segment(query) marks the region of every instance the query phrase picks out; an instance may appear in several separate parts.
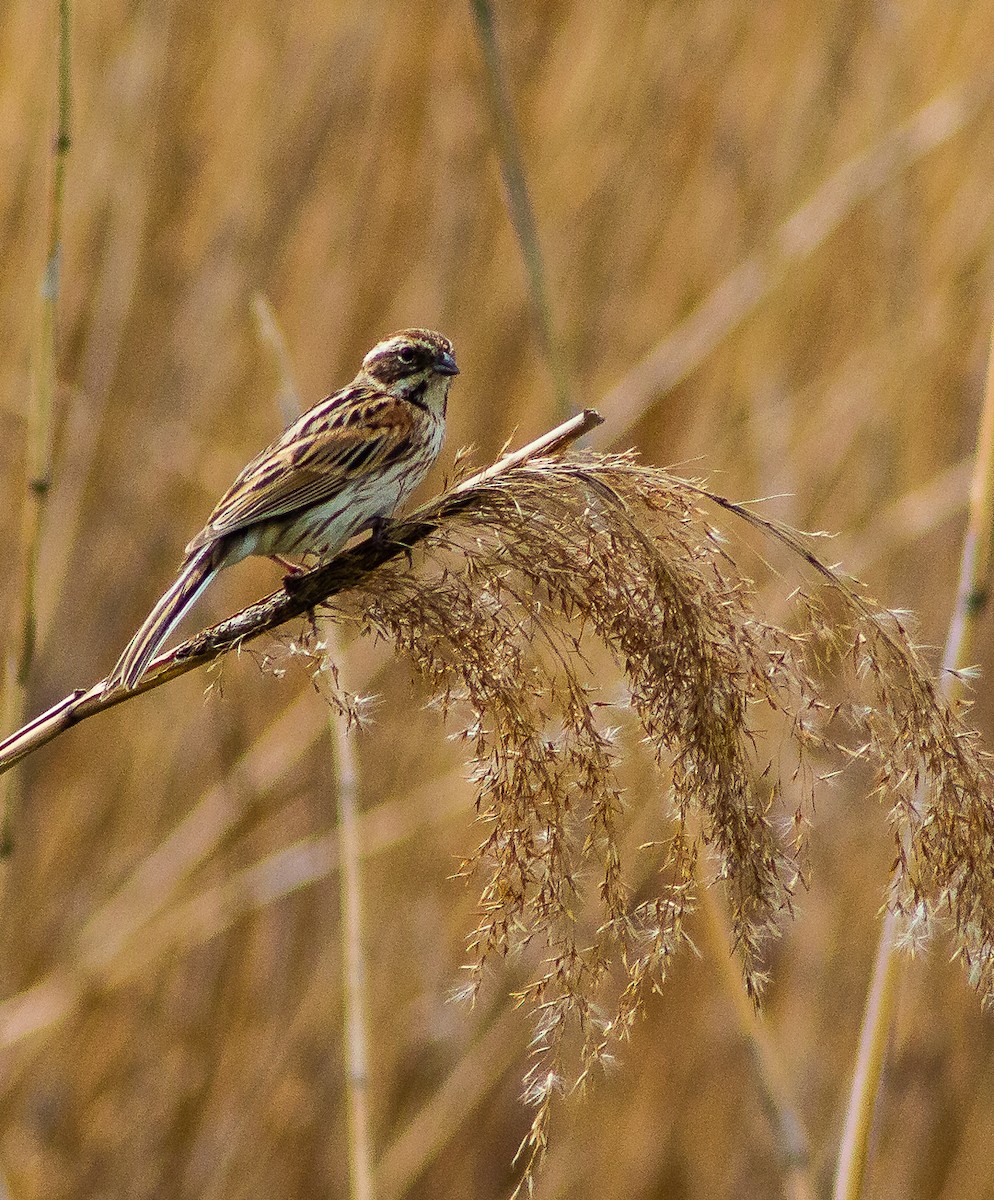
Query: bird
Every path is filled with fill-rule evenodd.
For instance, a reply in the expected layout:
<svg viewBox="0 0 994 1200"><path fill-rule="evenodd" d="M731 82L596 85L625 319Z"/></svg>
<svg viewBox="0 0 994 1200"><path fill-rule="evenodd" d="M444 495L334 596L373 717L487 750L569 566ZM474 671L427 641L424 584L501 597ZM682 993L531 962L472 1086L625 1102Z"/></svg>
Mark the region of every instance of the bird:
<svg viewBox="0 0 994 1200"><path fill-rule="evenodd" d="M274 558L289 574L303 569L285 558L313 556L327 563L356 535L368 529L380 537L387 518L421 482L439 454L443 442L448 393L453 377L459 373L450 340L433 330L413 328L392 334L370 349L352 383L312 406L242 470L197 535L188 544L176 579L157 602L124 651L106 682L106 690L134 688L164 641L219 572L251 555Z"/></svg>

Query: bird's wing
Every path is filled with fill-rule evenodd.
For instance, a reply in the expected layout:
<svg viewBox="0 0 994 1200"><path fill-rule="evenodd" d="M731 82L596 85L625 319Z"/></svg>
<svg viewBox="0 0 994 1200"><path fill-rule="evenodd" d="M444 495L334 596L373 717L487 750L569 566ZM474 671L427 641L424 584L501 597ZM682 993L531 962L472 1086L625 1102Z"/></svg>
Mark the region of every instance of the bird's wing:
<svg viewBox="0 0 994 1200"><path fill-rule="evenodd" d="M389 394L365 387L351 387L311 408L265 451L247 465L218 504L204 528L187 546L188 553L226 534L332 500L355 478L373 474L406 456L414 446L415 421L410 404Z"/></svg>

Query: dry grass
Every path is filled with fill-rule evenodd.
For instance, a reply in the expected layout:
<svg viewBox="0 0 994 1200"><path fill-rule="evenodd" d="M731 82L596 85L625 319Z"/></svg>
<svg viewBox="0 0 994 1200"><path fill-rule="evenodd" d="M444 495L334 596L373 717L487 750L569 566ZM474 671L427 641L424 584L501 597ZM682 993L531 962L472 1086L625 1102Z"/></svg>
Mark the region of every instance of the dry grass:
<svg viewBox="0 0 994 1200"><path fill-rule="evenodd" d="M679 515L702 498L668 483L665 511L649 508L622 462L608 491L581 484L593 521L616 515L641 576L658 580L667 645L710 665L720 705L705 706L688 666L658 695L624 642L653 617L610 629L612 575L591 568L578 597L554 582L555 536L524 561L512 511L498 546L489 519L462 518L411 572L400 559L350 619L379 626L391 639L347 638L343 678L374 701L356 747L366 858L374 1151L381 1196L505 1197L518 1177L510 1162L534 1117L519 1102L529 1024L506 997L547 1005L540 1062L574 1079L608 1033L630 1032L617 1069L560 1107L538 1191L543 1198L782 1195L788 1174L724 972L691 900L720 873L748 975L762 982L769 1036L806 1131L815 1193L831 1180L882 904L895 884L909 913L923 896L946 917L906 970L873 1142L872 1195L978 1198L989 1192L991 1019L949 956L959 950L987 978L988 816L975 797L976 746L932 706L931 672L835 599L812 596L843 642L804 644L812 609L740 545L717 545ZM578 2L495 12L569 394L606 416L598 448L638 446L641 463L688 462L726 496L780 495L761 510L802 527L841 530L830 557L859 565L883 605L916 611L915 642L941 644L948 624L991 316L994 204L989 177L991 12L983 5L608 6ZM276 432L274 367L253 334L252 297L270 296L308 401L342 383L377 336L410 323L436 325L453 338L463 372L454 391L447 453L474 442L482 460L551 426L560 407L505 204L470 7L299 5L275 18L265 4L129 6L111 1L73 14L73 148L67 170L51 493L38 563L37 648L26 700L31 713L104 674L174 568L182 546L239 467ZM306 671L277 647L284 678L230 658L206 704L192 675L85 724L25 763L4 893L0 1163L11 1196L344 1194L347 1186L332 782L321 702ZM0 229L0 410L7 512L23 512L30 368L48 240L57 65L55 11L13 0L0 17ZM462 727L491 731L519 668L527 722L482 751L485 827L474 833ZM792 731L801 728L812 775L834 765L817 739L872 743L889 789L883 806L866 802L877 769L854 761L807 805ZM274 586L266 564L246 564L203 600L205 625ZM515 752L539 756L548 741L561 747L535 803L517 812ZM464 680L447 631L462 612L478 655L499 653L500 672ZM977 628L981 675L970 717L991 744L990 615ZM475 928L474 956L489 951L476 1007L448 1003ZM656 740L707 718L719 756ZM912 757L926 753L932 807L913 812ZM403 606L427 580L428 624L416 645ZM754 666L786 653L778 671L728 675L728 639ZM17 577L4 594L5 655L21 623ZM809 708L786 675L816 681L829 712ZM428 708L433 677L453 695L448 726ZM4 562L21 562L20 522L0 529ZM869 730L857 737L835 705L866 707ZM575 891L551 885L548 862L574 866ZM503 602L465 612L485 584ZM533 871L507 860L526 845L537 850ZM903 831L915 852L891 875ZM477 907L481 887L509 913ZM591 787L591 762L617 783ZM450 879L465 861L477 887ZM583 532L560 521L565 547Z"/></svg>

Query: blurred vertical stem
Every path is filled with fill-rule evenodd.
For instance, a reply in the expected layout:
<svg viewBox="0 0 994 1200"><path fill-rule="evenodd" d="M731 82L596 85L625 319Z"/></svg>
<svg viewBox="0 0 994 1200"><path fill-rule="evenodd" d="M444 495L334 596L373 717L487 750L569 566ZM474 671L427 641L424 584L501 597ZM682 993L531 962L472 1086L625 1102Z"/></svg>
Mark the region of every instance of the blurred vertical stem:
<svg viewBox="0 0 994 1200"><path fill-rule="evenodd" d="M359 826L357 775L352 738L344 717L332 709L329 713L329 729L335 749L339 826L340 870L339 875L342 934L344 1041L351 1200L373 1200L369 1105L368 1034L366 1018L366 963L363 939L363 885L361 865L362 850ZM324 622L325 657L341 660L341 647L337 632L331 622Z"/></svg>
<svg viewBox="0 0 994 1200"><path fill-rule="evenodd" d="M499 51L491 0L470 0L483 61L486 96L493 123L510 216L527 274L529 292L541 345L553 379L557 400L556 411L559 420L566 420L576 412L555 332L543 258L540 249L537 228L526 179L520 140Z"/></svg>
<svg viewBox="0 0 994 1200"><path fill-rule="evenodd" d="M252 310L259 338L268 350L276 367L279 380L277 402L282 419L288 427L304 409L294 381L292 364L285 338L268 299L262 292L255 292L252 301Z"/></svg>
<svg viewBox="0 0 994 1200"><path fill-rule="evenodd" d="M865 1014L841 1144L833 1200L855 1200L863 1195L873 1118L896 1009L902 960L897 947L903 924L898 914L888 910L883 921ZM978 619L990 600L992 550L994 546L994 333L992 329L985 397L981 415L956 600L943 656L940 687L945 698L954 704L962 693L962 682L956 672L970 664ZM906 836L905 851L910 850Z"/></svg>
<svg viewBox="0 0 994 1200"><path fill-rule="evenodd" d="M368 1032L366 1018L366 966L363 939L363 886L361 866L362 851L357 798L357 772L351 735L345 718L329 706L329 732L333 754L338 815L343 978L343 1055L345 1066L350 1185L351 1200L374 1200L369 1111ZM278 405L287 425L303 410L285 338L267 297L256 292L252 307L259 338L271 354L279 375ZM343 655L337 628L330 622L322 623L323 655L330 664L342 661Z"/></svg>
<svg viewBox="0 0 994 1200"><path fill-rule="evenodd" d="M26 460L27 494L22 529L24 571L18 616L19 642L8 654L5 673L3 713L4 729L20 725L25 709L26 689L36 650L38 566L52 475L53 413L56 382L57 314L61 280L62 236L66 170L71 143L70 0L58 0L57 128L53 148L53 171L45 267L40 292L41 303L28 405ZM14 775L8 775L0 795L0 836L4 850L8 846Z"/></svg>
<svg viewBox="0 0 994 1200"><path fill-rule="evenodd" d="M776 1143L784 1170L784 1190L787 1200L814 1200L816 1193L810 1177L810 1146L807 1134L791 1096L782 1060L759 1011L746 991L733 947L727 920L713 888L704 886L698 889L701 913L734 1006L740 1029L750 1050L757 1079L761 1088L764 1101L773 1123Z"/></svg>

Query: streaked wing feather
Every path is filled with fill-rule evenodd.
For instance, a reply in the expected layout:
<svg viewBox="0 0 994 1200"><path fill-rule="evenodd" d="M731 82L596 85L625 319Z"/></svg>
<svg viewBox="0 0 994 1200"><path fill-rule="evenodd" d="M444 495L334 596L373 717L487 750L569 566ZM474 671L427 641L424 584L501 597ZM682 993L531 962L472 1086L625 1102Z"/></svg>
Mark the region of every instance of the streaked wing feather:
<svg viewBox="0 0 994 1200"><path fill-rule="evenodd" d="M410 406L388 394L356 388L330 398L305 413L272 446L247 465L214 510L206 526L187 547L188 553L220 536L334 499L356 474L369 475L403 457L412 446L415 425Z"/></svg>

